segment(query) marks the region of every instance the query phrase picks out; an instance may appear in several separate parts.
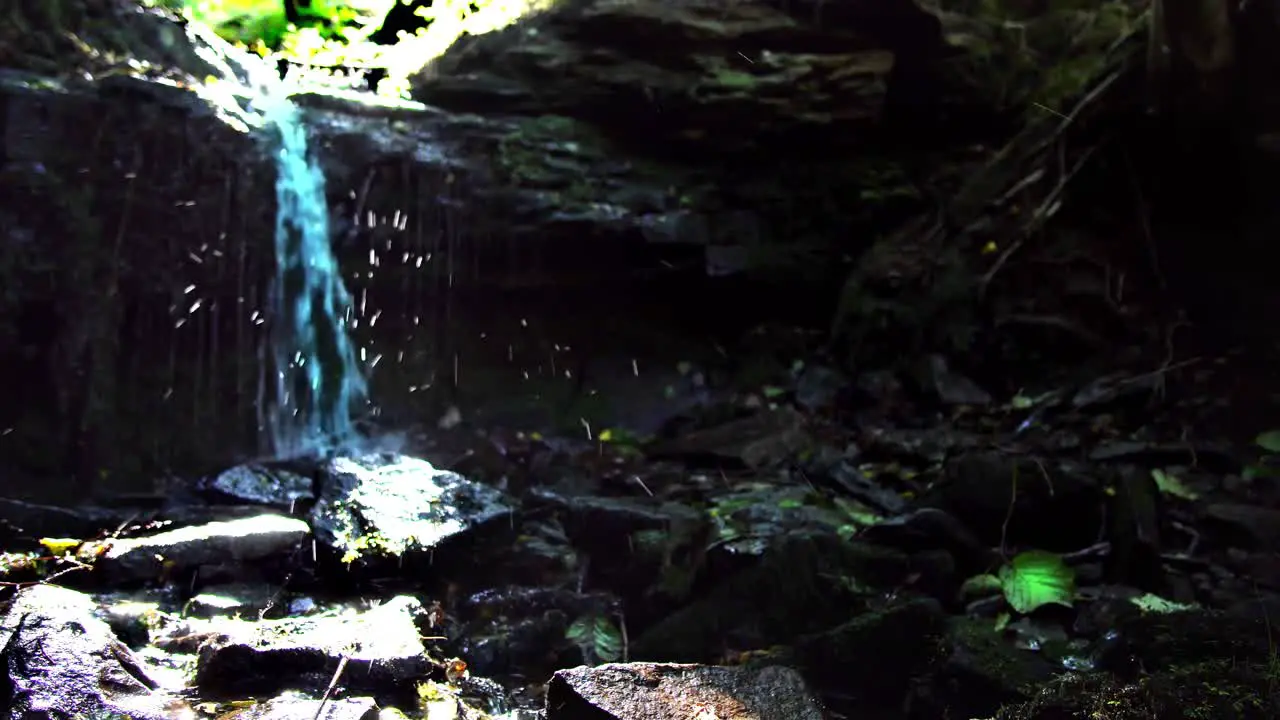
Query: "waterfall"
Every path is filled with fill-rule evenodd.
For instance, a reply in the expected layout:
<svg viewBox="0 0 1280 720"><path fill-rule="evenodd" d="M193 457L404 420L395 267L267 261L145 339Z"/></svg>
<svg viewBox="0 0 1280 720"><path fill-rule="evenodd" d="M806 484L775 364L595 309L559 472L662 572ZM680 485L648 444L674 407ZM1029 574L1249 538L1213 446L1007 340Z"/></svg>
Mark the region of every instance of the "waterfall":
<svg viewBox="0 0 1280 720"><path fill-rule="evenodd" d="M283 96L264 104L264 121L276 133L277 201L275 236L276 272L270 294L271 341L275 378L275 398L266 417L272 450L278 457L330 452L348 446L359 438L352 417L367 398L367 384L357 352L347 330L352 303L330 244L329 219L323 171L308 150L306 129L296 106Z"/></svg>
<svg viewBox="0 0 1280 720"><path fill-rule="evenodd" d="M277 207L274 245L276 270L269 296L270 348L262 370L273 375L258 400L260 424L272 451L278 458L348 449L360 439L353 417L367 399L368 389L362 364L348 331L352 303L330 244L329 216L323 171L308 150L308 139L301 112L290 99L290 87L267 62L227 44L197 23L186 25L197 54L216 71L218 80L193 88L228 122L247 131L270 133L274 138Z"/></svg>

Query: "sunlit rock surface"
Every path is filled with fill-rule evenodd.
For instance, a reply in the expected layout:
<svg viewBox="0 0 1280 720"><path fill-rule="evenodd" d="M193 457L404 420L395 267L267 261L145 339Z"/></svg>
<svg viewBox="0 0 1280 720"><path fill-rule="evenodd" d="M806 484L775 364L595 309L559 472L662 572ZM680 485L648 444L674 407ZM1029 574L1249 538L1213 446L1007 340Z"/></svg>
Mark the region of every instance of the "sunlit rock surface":
<svg viewBox="0 0 1280 720"><path fill-rule="evenodd" d="M730 718L737 720L818 720L824 716L822 708L797 672L789 668L771 667L756 669L673 664L634 663L581 667L557 672L549 684L547 720L580 720L609 718L616 720L675 720L689 717Z"/></svg>
<svg viewBox="0 0 1280 720"><path fill-rule="evenodd" d="M331 547L348 562L363 558L397 558L403 556L421 556L494 520L511 516L515 506L499 491L449 471L437 469L425 460L394 454L376 454L356 458L340 457L329 462L321 471L320 498L310 516L319 541Z"/></svg>
<svg viewBox="0 0 1280 720"><path fill-rule="evenodd" d="M289 508L301 501L306 502L314 499L313 480L287 468L269 466L261 464L246 464L231 467L217 474L201 484L201 489L219 498Z"/></svg>
<svg viewBox="0 0 1280 720"><path fill-rule="evenodd" d="M202 565L217 565L227 563L247 563L275 556L298 546L312 532L305 521L278 515L261 515L252 517L185 527L151 535L106 541L98 566L98 571L115 582L159 579L168 573L192 569Z"/></svg>
<svg viewBox="0 0 1280 720"><path fill-rule="evenodd" d="M340 662L344 662L344 684L358 690L385 690L426 674L430 662L414 619L424 612L420 602L413 597L394 597L364 612L350 612L307 618L290 618L266 621L212 621L206 626L218 635L200 648L196 682L211 696L273 693L282 688L299 687L322 693Z"/></svg>
<svg viewBox="0 0 1280 720"><path fill-rule="evenodd" d="M145 664L115 637L106 622L94 616L94 600L82 593L51 585L37 585L21 590L0 619L0 673L6 690L0 701L6 718L75 716L98 717L105 715L148 720L165 720L183 715L185 703L163 692Z"/></svg>

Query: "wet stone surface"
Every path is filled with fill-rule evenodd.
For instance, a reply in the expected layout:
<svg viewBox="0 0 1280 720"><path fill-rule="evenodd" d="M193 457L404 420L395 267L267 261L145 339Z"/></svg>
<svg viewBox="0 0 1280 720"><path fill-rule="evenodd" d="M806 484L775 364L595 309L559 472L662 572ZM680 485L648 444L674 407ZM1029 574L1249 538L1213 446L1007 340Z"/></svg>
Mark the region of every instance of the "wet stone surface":
<svg viewBox="0 0 1280 720"><path fill-rule="evenodd" d="M461 42L407 85L420 104L367 103L359 94L309 91L293 98L328 194L315 198L355 307L329 324L350 332L375 397L352 449L277 459L255 457L269 411L271 305L279 154L224 101L271 65L198 27L117 0L55 4L0 28L0 103L4 145L0 207L0 360L13 366L0 421L0 717L277 718L577 720L581 718L997 718L1009 720L1280 717L1273 652L1280 601L1278 436L1265 432L1276 358L1185 347L1176 312L1120 297L1116 278L1146 275L1079 240L1064 172L1096 152L1110 112L1126 116L1142 66L1140 7L1050 8L1030 18L899 3L690 3L571 0L521 24ZM990 131L997 118L1015 117L1021 132ZM1226 253L1215 241L1164 243Z"/></svg>

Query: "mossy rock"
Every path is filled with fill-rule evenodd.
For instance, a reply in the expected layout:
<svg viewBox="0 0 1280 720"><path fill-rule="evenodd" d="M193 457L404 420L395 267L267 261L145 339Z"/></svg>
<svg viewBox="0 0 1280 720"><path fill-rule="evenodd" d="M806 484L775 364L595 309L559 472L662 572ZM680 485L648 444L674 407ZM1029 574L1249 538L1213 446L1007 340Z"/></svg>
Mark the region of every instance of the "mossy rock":
<svg viewBox="0 0 1280 720"><path fill-rule="evenodd" d="M1222 718L1258 720L1280 716L1280 671L1275 663L1265 664L1238 663L1225 659L1211 659L1178 666L1129 682L1099 673L1066 676L1048 685L1031 701L1001 709L995 720L1058 720L1062 718L1087 718L1099 720L1214 720Z"/></svg>
<svg viewBox="0 0 1280 720"><path fill-rule="evenodd" d="M1049 4L1010 0L979 0L946 9L970 16L964 32L952 33L950 43L968 50L959 71L982 90L990 103L998 109L1067 113L1070 103L1101 78L1111 64L1112 52L1120 42L1142 28L1145 6L1126 0L1111 0L1102 3L1060 2Z"/></svg>
<svg viewBox="0 0 1280 720"><path fill-rule="evenodd" d="M813 655L817 656L840 644L838 637L833 644L822 641L823 634L866 608L846 588L851 582L873 587L901 583L911 569L908 557L896 551L862 543L849 543L833 535L800 533L778 538L757 563L730 576L707 595L658 623L631 645L633 658L664 661L714 661L727 645L747 650L791 643L797 636L812 635Z"/></svg>
<svg viewBox="0 0 1280 720"><path fill-rule="evenodd" d="M1193 611L1168 614L1138 616L1117 629L1122 642L1101 658L1105 667L1115 670L1115 674L1097 673L1066 676L1046 685L1032 701L1004 708L997 716L998 720L1054 720L1067 717L1096 718L1100 720L1209 720L1218 718L1259 719L1280 717L1280 658L1275 649L1269 624L1262 619L1230 616L1222 613Z"/></svg>

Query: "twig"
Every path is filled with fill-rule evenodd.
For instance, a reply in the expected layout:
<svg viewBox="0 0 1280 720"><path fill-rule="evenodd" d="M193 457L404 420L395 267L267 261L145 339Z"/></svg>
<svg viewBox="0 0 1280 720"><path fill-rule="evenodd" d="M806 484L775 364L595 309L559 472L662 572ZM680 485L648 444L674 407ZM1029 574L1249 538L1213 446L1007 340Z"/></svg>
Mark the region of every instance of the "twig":
<svg viewBox="0 0 1280 720"><path fill-rule="evenodd" d="M1136 197L1138 208L1138 216L1151 268L1161 289L1167 289L1167 283L1160 265L1158 249L1155 243L1148 206L1129 153L1125 150L1122 155L1130 182Z"/></svg>
<svg viewBox="0 0 1280 720"><path fill-rule="evenodd" d="M620 632L622 640L622 660L624 663L629 662L629 637L625 615L624 613L620 612L618 614Z"/></svg>
<svg viewBox="0 0 1280 720"><path fill-rule="evenodd" d="M1027 240L1040 224L1055 213L1060 205L1060 199L1068 183L1076 177L1100 145L1095 145L1084 152L1071 169L1061 177L1053 190L1049 192L1032 214L1030 219L1024 227L1018 239L1005 248L992 266L979 280L978 298L985 297L987 289L996 275L1016 252L1021 249Z"/></svg>
<svg viewBox="0 0 1280 720"><path fill-rule="evenodd" d="M92 566L76 561L69 560L67 561L75 563L72 567L68 567L40 580L23 582L0 581L0 587L7 587L22 588L40 585L52 585L55 580L72 572L91 569Z"/></svg>
<svg viewBox="0 0 1280 720"><path fill-rule="evenodd" d="M339 680L348 662L348 656L344 653L340 658L337 666L329 684L321 698L319 705L312 720L319 720L323 713L325 706L332 696Z"/></svg>
<svg viewBox="0 0 1280 720"><path fill-rule="evenodd" d="M1016 503L1018 472L1018 463L1015 461L1012 466L1010 499L1005 517L1001 527L1000 547L999 549L1002 557L1007 556L1006 547L1007 531L1013 515Z"/></svg>
<svg viewBox="0 0 1280 720"><path fill-rule="evenodd" d="M995 322L995 328L1013 325L1038 326L1056 328L1074 335L1094 347L1101 347L1107 344L1105 339L1077 322L1064 317L1053 315L1040 315L1015 313L997 318Z"/></svg>

